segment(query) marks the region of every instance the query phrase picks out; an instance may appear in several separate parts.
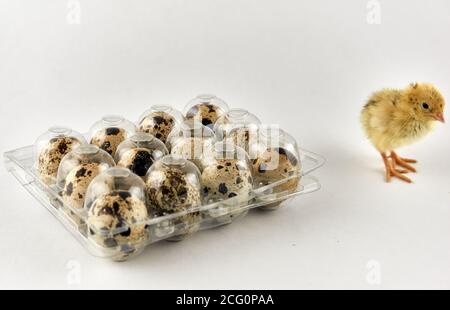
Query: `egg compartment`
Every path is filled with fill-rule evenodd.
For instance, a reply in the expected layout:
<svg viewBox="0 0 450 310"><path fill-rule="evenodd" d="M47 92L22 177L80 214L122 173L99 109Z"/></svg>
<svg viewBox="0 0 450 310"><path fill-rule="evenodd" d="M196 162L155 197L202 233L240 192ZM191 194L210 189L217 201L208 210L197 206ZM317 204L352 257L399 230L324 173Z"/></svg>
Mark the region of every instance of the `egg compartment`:
<svg viewBox="0 0 450 310"><path fill-rule="evenodd" d="M165 215L157 215L155 224L148 224L149 235L152 243L157 241L164 240L171 242L177 242L185 239L201 229L202 221L201 214L198 207L192 209Z"/></svg>
<svg viewBox="0 0 450 310"><path fill-rule="evenodd" d="M65 155L75 148L86 143L85 139L81 134L66 127L52 127L47 131L39 136L36 141L34 147L34 167L40 178L46 185L55 185L58 168L61 161Z"/></svg>
<svg viewBox="0 0 450 310"><path fill-rule="evenodd" d="M120 261L127 259L139 251L148 238L146 222L149 218L145 185L141 178L127 169L119 167L113 167L106 170L94 178L87 190L83 218L86 225L86 230L87 237L90 242L107 249L111 251L117 251L112 259Z"/></svg>
<svg viewBox="0 0 450 310"><path fill-rule="evenodd" d="M214 95L210 94L203 94L199 95L188 102L184 109L184 115L186 119L193 119L200 122L204 125L212 129L217 120L228 112L229 108L226 102Z"/></svg>
<svg viewBox="0 0 450 310"><path fill-rule="evenodd" d="M218 141L215 132L210 128L204 125L200 122L196 120L192 119L187 119L173 128L173 129L168 137L166 144L170 151L175 144L179 141L183 139L190 138L197 138L209 141L212 143Z"/></svg>
<svg viewBox="0 0 450 310"><path fill-rule="evenodd" d="M153 105L141 115L137 123L138 131L147 133L152 135L159 139L164 143L166 143L167 139L173 128L183 122L184 118L181 112L169 106L165 105Z"/></svg>
<svg viewBox="0 0 450 310"><path fill-rule="evenodd" d="M218 224L228 224L237 219L245 215L247 211L242 208L252 199L253 183L252 170L250 160L246 152L241 148L231 143L224 141L220 141L215 144L210 152L204 155L202 159L203 169L201 177L204 197L204 205L211 204L218 202L222 202L215 208L202 212L203 219L212 221Z"/></svg>
<svg viewBox="0 0 450 310"><path fill-rule="evenodd" d="M86 144L78 147L67 154L62 160L59 167L56 182L56 189L65 203L61 204L54 200L55 205L64 208L70 218L78 223L82 224L84 220L80 217L79 213L83 211L84 203L88 186L95 177L107 169L116 166L113 158L105 151L94 145ZM67 206L71 207L69 210Z"/></svg>
<svg viewBox="0 0 450 310"><path fill-rule="evenodd" d="M127 120L121 116L117 115L107 115L92 125L89 131L89 143L96 145L107 152L114 157L118 146L122 142L136 133L136 126L132 122Z"/></svg>
<svg viewBox="0 0 450 310"><path fill-rule="evenodd" d="M115 156L115 161L119 167L123 167L129 169L139 177L144 178L148 170L154 162L168 154L168 150L163 142L150 134L139 132L122 142L118 147Z"/></svg>
<svg viewBox="0 0 450 310"><path fill-rule="evenodd" d="M252 145L252 149L254 156L252 162L252 169L255 183L254 188L263 188L268 185L272 185L270 187L273 192L283 193L287 193L296 189L301 179L303 166L301 155L296 140L287 132L274 125L260 125L258 129L258 142ZM262 206L261 209L271 210L281 206L281 202L270 205Z"/></svg>
<svg viewBox="0 0 450 310"><path fill-rule="evenodd" d="M113 247L103 246L89 238L89 226L85 223L78 223L67 215L67 209L71 211L71 207L64 203L56 186L50 186L43 182L34 168L33 146L28 146L11 151L4 154L5 165L7 169L29 193L55 217L59 220L68 231L94 256L120 261L126 260L141 253L145 246L163 240L180 240L190 226L181 220L184 216L194 213L208 213L215 212L219 215L227 215L225 210L236 201L235 197L222 201L204 205L188 211L174 213L169 215L154 217L150 216L144 223L131 223L120 228L106 232L104 236L112 236L126 232L133 225L145 225L146 235L145 239L138 243L123 242ZM250 201L239 204L239 208L241 212L275 203L301 195L310 193L319 189L320 185L317 179L309 174L324 164L324 158L314 153L301 149L300 154L303 166L302 177L299 185L293 192L274 192L273 187L279 185L284 180L255 189L249 197ZM203 230L217 227L227 223L217 221L212 217L202 217L199 223L193 225L195 229ZM81 216L86 220L86 213L82 212Z"/></svg>
<svg viewBox="0 0 450 310"><path fill-rule="evenodd" d="M203 167L201 160L205 153L210 152L213 146L217 141L217 138L213 130L199 122L195 120L191 119L190 120L186 120L173 129L168 138L166 144L172 155L181 157L192 161L201 171Z"/></svg>
<svg viewBox="0 0 450 310"><path fill-rule="evenodd" d="M214 130L219 140L230 142L242 148L252 157L252 148L258 141L258 133L261 122L257 116L244 109L230 109L225 115L218 119L214 126Z"/></svg>
<svg viewBox="0 0 450 310"><path fill-rule="evenodd" d="M167 229L171 227L178 232L178 239L184 238L192 234L198 230L201 219L200 213L191 211L202 205L201 182L199 169L190 161L178 156L171 155L167 155L153 165L149 170L146 177L146 182L149 206L153 216L158 218L168 216L166 221L161 223L162 228ZM177 241L171 237L169 241ZM175 217L170 216L174 214L179 214Z"/></svg>
<svg viewBox="0 0 450 310"><path fill-rule="evenodd" d="M250 208L251 202L257 195L250 193L244 198L249 200L244 200L240 197L236 196L225 200L214 202L207 204L208 207L203 209L202 214L204 225L211 228L230 224L246 216Z"/></svg>
<svg viewBox="0 0 450 310"><path fill-rule="evenodd" d="M148 237L148 233L147 229L145 230L146 236L143 241L139 243L126 241L116 242L123 234L127 234L128 228L117 232L92 230L85 224L84 228L89 230L79 230L80 234L82 233L82 241L87 249L95 256L102 258L107 258L118 262L125 261L133 257L138 255L143 251L147 244ZM97 240L92 238L93 233L100 239ZM103 240L110 243L101 244Z"/></svg>

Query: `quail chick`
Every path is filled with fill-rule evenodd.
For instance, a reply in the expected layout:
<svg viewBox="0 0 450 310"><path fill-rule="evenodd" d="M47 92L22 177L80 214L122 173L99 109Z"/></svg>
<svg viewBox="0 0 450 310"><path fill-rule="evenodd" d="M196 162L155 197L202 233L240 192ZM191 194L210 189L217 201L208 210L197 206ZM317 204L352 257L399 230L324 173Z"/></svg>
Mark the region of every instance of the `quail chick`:
<svg viewBox="0 0 450 310"><path fill-rule="evenodd" d="M396 177L411 184L412 180L403 174L408 172L416 172L416 170L411 164L416 163L416 160L399 157L395 151L397 148L411 144L426 136L433 128L436 121L444 123L444 115L445 101L442 95L432 84L426 83L413 83L404 89L386 89L373 93L364 107L361 114L361 121L365 132L369 140L380 153L384 162L386 173L386 179L389 183L392 177Z"/></svg>

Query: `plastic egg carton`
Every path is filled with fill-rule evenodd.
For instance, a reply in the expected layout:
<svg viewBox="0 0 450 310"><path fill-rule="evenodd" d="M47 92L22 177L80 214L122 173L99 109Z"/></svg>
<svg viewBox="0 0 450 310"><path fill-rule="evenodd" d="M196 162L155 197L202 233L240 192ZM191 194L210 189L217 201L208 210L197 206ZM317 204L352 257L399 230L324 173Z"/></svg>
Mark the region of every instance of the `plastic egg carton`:
<svg viewBox="0 0 450 310"><path fill-rule="evenodd" d="M85 224L79 224L72 220L63 210L70 207L65 206L58 192L41 181L33 168L33 146L29 146L10 151L4 154L5 160L5 164L8 170L31 195L35 198L52 214L64 225L85 248L95 256L114 259L119 253L120 249L109 249L103 248L92 242L87 237L87 228ZM242 204L238 206L239 211L244 211L268 205L304 194L310 193L320 189L320 185L317 179L309 174L321 166L322 166L325 160L320 156L314 153L304 150L300 150L302 157L303 167L303 174L299 186L294 192L288 193L273 193L272 188L278 184L273 184L255 189L252 197L246 204ZM178 235L177 227L167 225L168 220L183 216L186 213L182 212L167 216L151 219L146 222L149 237L141 247L133 249L133 254L137 254L147 245L161 240L173 238ZM199 207L198 210L192 210L189 212L197 212L206 211L215 212L219 215L228 215L222 209L226 210L229 204L233 204L232 197L231 199ZM226 222L216 222L206 217L200 224L200 230L208 229L227 224Z"/></svg>
<svg viewBox="0 0 450 310"><path fill-rule="evenodd" d="M319 190L320 185L317 179L309 174L324 164L325 159L319 155L296 147L301 165L301 172L272 182L259 181L255 176L252 188L244 195L227 196L220 199L203 199L201 204L179 211L176 207L174 212L148 213L155 207L147 196L144 176L139 176L128 169L110 167L115 163L106 161L112 175L101 174L94 179L98 183L108 183L108 177L124 177L127 181L122 184L120 190L128 190L145 202L146 208L142 206L144 212L140 218L136 213L121 219L122 223L104 231L103 227L94 225L91 219L94 202L102 197L101 193L89 187L86 196L85 208L75 208L64 199L62 187L58 182L52 182L48 177L42 178L42 171L36 170L36 146L40 145L33 145L6 152L4 156L6 168L12 173L22 186L62 223L89 252L95 256L120 261L124 261L139 254L148 245L162 240L179 241L198 231L229 224L246 215L250 209L275 210L292 198ZM251 114L243 121L244 110L236 109L223 116L226 126L217 127L221 120L212 119L208 113L201 121L208 129L203 128L203 132L219 133L220 141L233 136L237 129L242 133L252 129L260 121ZM149 141L139 140L120 146L112 140L106 141L109 148L99 156L106 157L111 148L118 149L117 154L121 155L121 150L127 150L136 143L140 145L149 145ZM199 112L197 108L191 108L203 97L198 97L185 108L185 116L193 115ZM167 155L154 163L152 167L161 166L166 160L177 161ZM183 132L170 135L162 129L161 134L170 139L174 136L184 137ZM70 169L66 169L61 162L59 175L67 176ZM233 118L238 117L245 126L234 126ZM77 140L92 141L92 132ZM190 159L188 162L192 169L197 170L194 164L198 161ZM166 152L163 144L158 142L162 157ZM65 161L69 162L74 160L74 154L66 155ZM171 112L178 123L182 123L181 116ZM236 146L242 152L250 154L253 150L241 148ZM177 140L172 140L165 143L173 148ZM216 105L221 108L226 105L220 100ZM135 191L141 187L140 197ZM96 130L103 127L95 124ZM100 160L96 154L92 159ZM158 113L163 110L158 106ZM126 124L131 128L133 124ZM291 144L297 144L293 140Z"/></svg>

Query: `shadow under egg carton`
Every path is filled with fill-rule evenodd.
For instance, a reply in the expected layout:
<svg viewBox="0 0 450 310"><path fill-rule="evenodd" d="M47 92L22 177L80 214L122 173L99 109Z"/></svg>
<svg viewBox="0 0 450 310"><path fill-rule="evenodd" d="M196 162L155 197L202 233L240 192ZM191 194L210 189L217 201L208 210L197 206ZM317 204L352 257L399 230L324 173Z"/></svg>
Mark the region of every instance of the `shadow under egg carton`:
<svg viewBox="0 0 450 310"><path fill-rule="evenodd" d="M124 261L141 253L147 245L163 240L170 241L179 241L198 231L217 227L229 224L246 215L249 210L262 208L268 210L277 209L289 199L303 194L307 194L320 189L320 185L317 179L309 174L320 167L325 163L324 158L314 153L304 150L300 150L302 166L302 176L297 175L269 184L259 185L244 197L240 195L220 201L211 203L207 202L202 206L186 211L160 216L151 216L146 221L137 223L128 223L112 231L95 231L86 224L87 212L72 209L64 203L57 189L41 182L33 166L33 146L13 150L4 154L6 168L32 196L36 198L44 207L60 221L63 225L92 255L117 261ZM300 180L295 189L287 191L276 191L279 185L296 178ZM121 238L121 236L128 236L131 230L137 227L141 227L139 237L131 242L129 238Z"/></svg>

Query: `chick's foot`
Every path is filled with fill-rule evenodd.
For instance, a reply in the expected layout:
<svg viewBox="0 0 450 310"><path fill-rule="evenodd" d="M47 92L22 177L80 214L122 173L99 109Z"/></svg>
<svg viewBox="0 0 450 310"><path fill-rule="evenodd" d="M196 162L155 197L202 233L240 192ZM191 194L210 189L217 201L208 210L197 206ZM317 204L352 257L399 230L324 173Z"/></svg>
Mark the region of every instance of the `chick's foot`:
<svg viewBox="0 0 450 310"><path fill-rule="evenodd" d="M402 167L411 172L417 172L417 171L414 167L409 164L411 163L417 163L417 161L413 159L402 158L395 153L397 152L391 151L390 157L391 157L395 165Z"/></svg>
<svg viewBox="0 0 450 310"><path fill-rule="evenodd" d="M391 181L392 177L396 177L401 180L408 183L412 183L412 180L403 174L409 171L401 169L396 169L395 165L395 161L390 158L386 153L381 153L385 166L386 176L386 181L389 182Z"/></svg>

